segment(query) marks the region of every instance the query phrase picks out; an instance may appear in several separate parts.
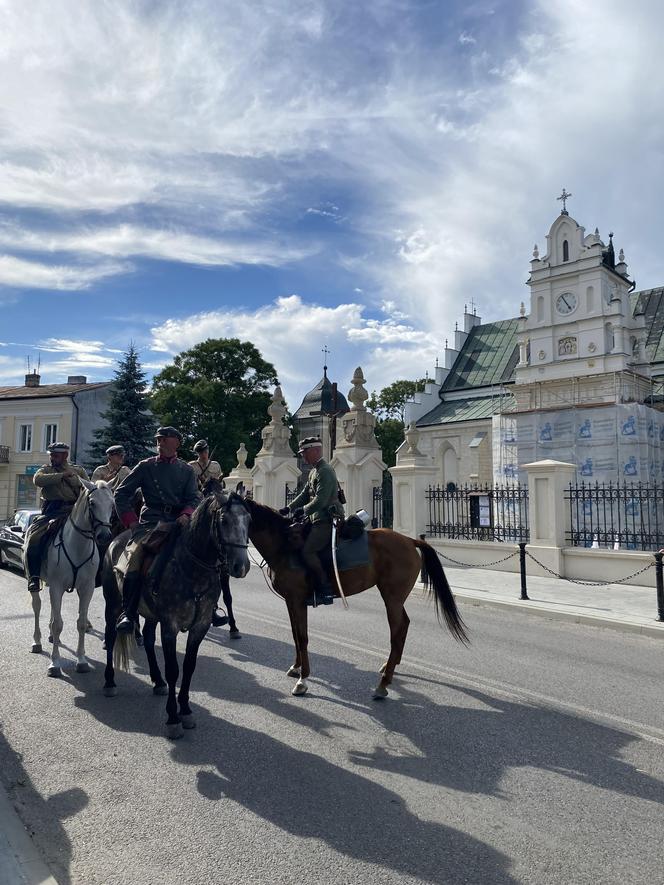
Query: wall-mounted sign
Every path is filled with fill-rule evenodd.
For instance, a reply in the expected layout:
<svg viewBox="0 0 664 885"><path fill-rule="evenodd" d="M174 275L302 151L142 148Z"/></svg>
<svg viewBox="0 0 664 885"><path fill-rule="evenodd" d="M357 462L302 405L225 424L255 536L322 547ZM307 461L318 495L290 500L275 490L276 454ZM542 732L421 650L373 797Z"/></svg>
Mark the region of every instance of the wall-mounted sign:
<svg viewBox="0 0 664 885"><path fill-rule="evenodd" d="M25 472L26 475L32 476L40 469L42 465L26 465Z"/></svg>

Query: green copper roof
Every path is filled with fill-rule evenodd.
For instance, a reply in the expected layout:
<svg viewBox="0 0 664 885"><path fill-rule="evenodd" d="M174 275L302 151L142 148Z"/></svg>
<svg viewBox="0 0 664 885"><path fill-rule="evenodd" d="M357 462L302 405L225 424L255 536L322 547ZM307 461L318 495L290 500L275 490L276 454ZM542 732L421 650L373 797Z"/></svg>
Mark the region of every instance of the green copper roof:
<svg viewBox="0 0 664 885"><path fill-rule="evenodd" d="M644 314L648 333L646 341L646 353L650 363L664 362L664 287L631 293L630 299L634 316Z"/></svg>
<svg viewBox="0 0 664 885"><path fill-rule="evenodd" d="M495 414L513 411L515 404L514 398L510 395L500 395L440 402L436 407L417 421L417 426L422 426L469 421L488 418Z"/></svg>
<svg viewBox="0 0 664 885"><path fill-rule="evenodd" d="M514 370L518 360L517 329L519 320L511 319L475 326L470 332L463 347L442 387L442 392L495 385L514 380Z"/></svg>

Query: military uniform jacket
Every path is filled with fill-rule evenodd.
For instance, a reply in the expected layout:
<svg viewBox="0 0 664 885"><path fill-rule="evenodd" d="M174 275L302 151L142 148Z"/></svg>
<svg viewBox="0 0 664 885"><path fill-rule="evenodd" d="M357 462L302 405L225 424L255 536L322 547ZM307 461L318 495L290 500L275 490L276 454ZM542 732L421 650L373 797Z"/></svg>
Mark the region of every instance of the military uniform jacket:
<svg viewBox="0 0 664 885"><path fill-rule="evenodd" d="M223 477L222 469L217 461L209 460L204 469L198 460L188 462L192 468L196 476L199 488L203 488L210 478L221 482Z"/></svg>
<svg viewBox="0 0 664 885"><path fill-rule="evenodd" d="M128 513L133 513L133 497L140 488L145 502L140 515L141 523L156 523L161 520L173 521L184 512L191 513L201 500L194 472L188 464L177 458L170 461L162 460L157 457L151 457L138 463L124 479L115 491L115 504L121 519Z"/></svg>
<svg viewBox="0 0 664 885"><path fill-rule="evenodd" d="M99 466L95 469L92 475L92 481L101 480L107 482L114 491L130 472L130 468L122 464L117 470L107 463Z"/></svg>
<svg viewBox="0 0 664 885"><path fill-rule="evenodd" d="M331 521L332 515L343 517L344 511L338 499L338 486L336 474L332 466L323 459L312 467L308 477L307 484L297 497L290 503L290 509L293 510L299 507L303 507L306 516L310 518L312 522Z"/></svg>
<svg viewBox="0 0 664 885"><path fill-rule="evenodd" d="M33 479L34 485L41 489L41 499L42 505L49 501L62 501L68 503L75 503L81 490L81 484L78 477L88 480L88 476L84 468L77 465L68 463L59 469L49 465L44 465L35 473ZM68 469L73 470L77 476L65 477L63 472Z"/></svg>

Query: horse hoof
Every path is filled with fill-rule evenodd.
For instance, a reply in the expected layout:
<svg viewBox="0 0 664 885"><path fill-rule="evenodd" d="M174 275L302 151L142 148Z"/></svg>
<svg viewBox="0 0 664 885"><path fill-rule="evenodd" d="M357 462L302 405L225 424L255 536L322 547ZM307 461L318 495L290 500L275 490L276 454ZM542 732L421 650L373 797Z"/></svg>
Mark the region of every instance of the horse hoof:
<svg viewBox="0 0 664 885"><path fill-rule="evenodd" d="M304 679L300 678L292 690L291 694L295 696L300 696L305 695L308 689L308 685Z"/></svg>
<svg viewBox="0 0 664 885"><path fill-rule="evenodd" d="M163 683L164 684L157 684L153 685L153 694L157 696L166 696L168 693L168 688L167 684Z"/></svg>
<svg viewBox="0 0 664 885"><path fill-rule="evenodd" d="M183 729L192 729L196 727L196 722L193 714L182 714L181 717L181 722Z"/></svg>
<svg viewBox="0 0 664 885"><path fill-rule="evenodd" d="M166 729L167 733L167 737L172 740L176 740L182 738L184 733L182 723L176 723L174 724L167 724Z"/></svg>
<svg viewBox="0 0 664 885"><path fill-rule="evenodd" d="M286 671L286 675L293 678L299 679L301 675L301 668L292 666Z"/></svg>
<svg viewBox="0 0 664 885"><path fill-rule="evenodd" d="M117 696L118 691L116 686L105 685L103 688L103 695L106 697L113 697Z"/></svg>
<svg viewBox="0 0 664 885"><path fill-rule="evenodd" d="M385 699L388 695L388 689L381 685L378 685L373 692L373 699Z"/></svg>
<svg viewBox="0 0 664 885"><path fill-rule="evenodd" d="M59 678L63 675L60 667L51 665L47 670L47 676L54 678Z"/></svg>
<svg viewBox="0 0 664 885"><path fill-rule="evenodd" d="M41 643L33 643L31 648L31 652L35 654L41 654L42 652L42 647Z"/></svg>
<svg viewBox="0 0 664 885"><path fill-rule="evenodd" d="M229 634L231 639L238 639L242 638L240 631L237 628L229 630Z"/></svg>
<svg viewBox="0 0 664 885"><path fill-rule="evenodd" d="M76 672L81 673L87 673L91 671L91 665L87 662L78 662L75 668Z"/></svg>

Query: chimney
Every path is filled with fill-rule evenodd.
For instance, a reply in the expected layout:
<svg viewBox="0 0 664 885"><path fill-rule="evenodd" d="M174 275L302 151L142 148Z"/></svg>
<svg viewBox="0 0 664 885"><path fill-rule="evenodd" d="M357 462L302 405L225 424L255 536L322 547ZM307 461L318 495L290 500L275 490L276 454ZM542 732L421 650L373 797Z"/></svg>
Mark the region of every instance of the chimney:
<svg viewBox="0 0 664 885"><path fill-rule="evenodd" d="M81 375L73 375L68 377L67 384L74 385L87 384L87 376Z"/></svg>
<svg viewBox="0 0 664 885"><path fill-rule="evenodd" d="M33 372L25 375L25 387L40 387L40 375L33 371Z"/></svg>

